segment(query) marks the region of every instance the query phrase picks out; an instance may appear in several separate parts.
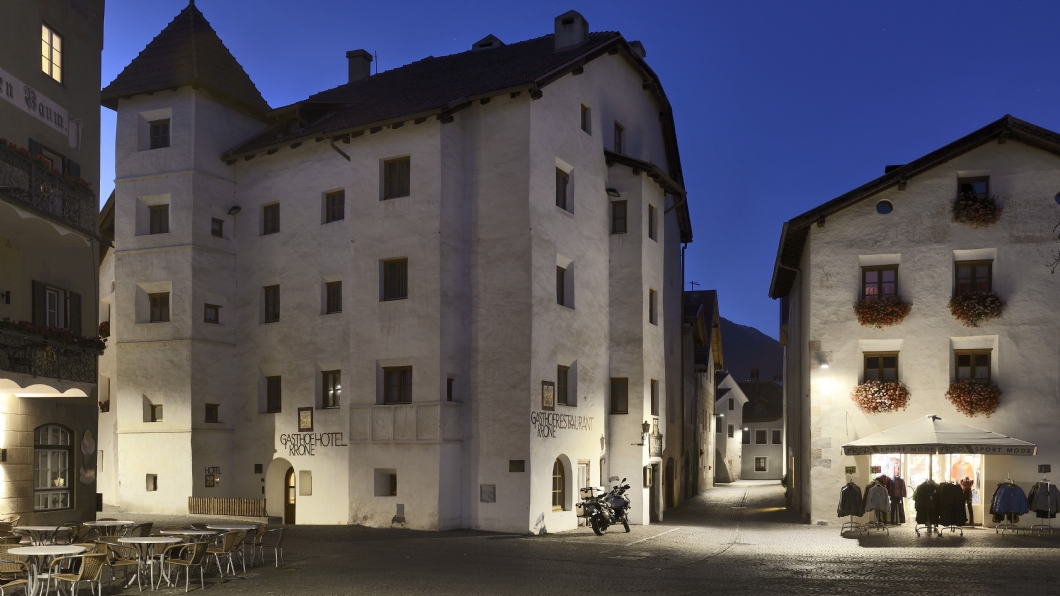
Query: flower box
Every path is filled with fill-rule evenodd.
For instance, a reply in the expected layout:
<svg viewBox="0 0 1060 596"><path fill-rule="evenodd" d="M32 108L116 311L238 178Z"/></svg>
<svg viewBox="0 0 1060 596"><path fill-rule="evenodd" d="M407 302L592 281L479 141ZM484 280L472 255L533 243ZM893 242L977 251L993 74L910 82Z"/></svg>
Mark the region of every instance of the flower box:
<svg viewBox="0 0 1060 596"><path fill-rule="evenodd" d="M857 316L858 322L862 325L879 329L885 326L895 325L901 323L911 310L911 304L904 301L900 296L893 296L875 299L858 301L853 307Z"/></svg>
<svg viewBox="0 0 1060 596"><path fill-rule="evenodd" d="M104 321L99 324L98 330L98 334L100 338L109 338L110 334L110 321Z"/></svg>
<svg viewBox="0 0 1060 596"><path fill-rule="evenodd" d="M70 330L61 328L36 325L26 321L15 322L3 319L0 323L0 330L9 331L27 336L36 337L57 344L101 352L105 351L106 345L105 339L85 337Z"/></svg>
<svg viewBox="0 0 1060 596"><path fill-rule="evenodd" d="M1002 317L1005 302L996 294L992 292L971 292L953 296L949 302L949 308L953 316L967 327L979 327L982 322Z"/></svg>
<svg viewBox="0 0 1060 596"><path fill-rule="evenodd" d="M959 411L970 417L982 414L988 417L997 410L1000 404L999 398L1002 393L996 384L988 382L966 379L961 379L951 383L946 396Z"/></svg>
<svg viewBox="0 0 1060 596"><path fill-rule="evenodd" d="M1003 209L996 196L982 196L972 193L960 193L951 205L951 211L954 222L967 224L977 228L988 226L999 221Z"/></svg>
<svg viewBox="0 0 1060 596"><path fill-rule="evenodd" d="M907 407L910 395L907 387L899 381L882 381L868 380L854 387L851 393L851 398L860 410L866 413L883 413L903 410Z"/></svg>

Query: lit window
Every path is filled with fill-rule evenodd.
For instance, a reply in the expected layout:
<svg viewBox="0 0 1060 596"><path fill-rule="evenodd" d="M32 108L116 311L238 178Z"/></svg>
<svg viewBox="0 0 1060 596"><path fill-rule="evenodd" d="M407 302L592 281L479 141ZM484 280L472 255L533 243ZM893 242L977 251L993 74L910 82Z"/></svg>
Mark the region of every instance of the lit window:
<svg viewBox="0 0 1060 596"><path fill-rule="evenodd" d="M322 371L323 386L322 408L335 408L339 407L339 400L341 392L341 375L340 371Z"/></svg>
<svg viewBox="0 0 1060 596"><path fill-rule="evenodd" d="M62 84L62 54L63 50L62 37L46 25L42 25L42 71L58 82Z"/></svg>
<svg viewBox="0 0 1060 596"><path fill-rule="evenodd" d="M563 464L560 459L555 459L552 477L553 478L552 489L552 507L553 511L559 511L564 509L565 497L565 473Z"/></svg>
<svg viewBox="0 0 1060 596"><path fill-rule="evenodd" d="M57 425L48 425L37 428L34 435L34 510L66 509L72 507L70 492L70 460L72 453L70 431Z"/></svg>

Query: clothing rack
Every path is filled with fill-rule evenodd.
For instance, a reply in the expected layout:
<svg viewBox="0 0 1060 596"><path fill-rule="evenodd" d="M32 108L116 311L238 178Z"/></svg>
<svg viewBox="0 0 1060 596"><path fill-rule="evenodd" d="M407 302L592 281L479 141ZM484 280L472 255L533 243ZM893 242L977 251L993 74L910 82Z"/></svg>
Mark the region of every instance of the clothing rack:
<svg viewBox="0 0 1060 596"><path fill-rule="evenodd" d="M1050 501L1052 497L1051 493L1049 492L1050 486L1050 481L1046 478L1043 477L1040 483L1045 483L1047 509L1046 524L1038 524L1031 526L1030 531L1032 532L1037 531L1039 536L1043 532L1052 532L1058 530L1059 528L1053 528L1051 525L1051 512L1048 507L1053 504Z"/></svg>
<svg viewBox="0 0 1060 596"><path fill-rule="evenodd" d="M878 510L873 511L875 519L863 525L863 531L868 532L872 530L883 530L889 537L889 529L884 519L885 512ZM875 477L872 482L879 484L881 484L878 479L886 475L881 474ZM888 501L890 497L888 494Z"/></svg>
<svg viewBox="0 0 1060 596"><path fill-rule="evenodd" d="M941 530L937 524L932 524L916 524L914 528L917 536L921 535L920 534L920 530L922 529L926 530L927 534L930 535L934 532L937 536L941 536ZM930 513L929 516L930 519Z"/></svg>
<svg viewBox="0 0 1060 596"><path fill-rule="evenodd" d="M1012 531L1018 535L1019 531L1023 529L1011 522L1003 522L997 524L995 527L995 534L1000 533L1003 537L1007 531ZM1008 474L1004 482L1008 484L1015 484L1011 479L1010 474Z"/></svg>
<svg viewBox="0 0 1060 596"><path fill-rule="evenodd" d="M863 532L867 531L865 525L858 522L854 521L854 515L851 514L848 521L841 526L841 535L848 531L859 531ZM852 475L847 473L847 483L848 485L852 482Z"/></svg>
<svg viewBox="0 0 1060 596"><path fill-rule="evenodd" d="M941 532L948 530L952 533L959 531L961 536L963 537L963 528L959 526L953 525L948 525L942 527L938 529L938 536L941 536Z"/></svg>

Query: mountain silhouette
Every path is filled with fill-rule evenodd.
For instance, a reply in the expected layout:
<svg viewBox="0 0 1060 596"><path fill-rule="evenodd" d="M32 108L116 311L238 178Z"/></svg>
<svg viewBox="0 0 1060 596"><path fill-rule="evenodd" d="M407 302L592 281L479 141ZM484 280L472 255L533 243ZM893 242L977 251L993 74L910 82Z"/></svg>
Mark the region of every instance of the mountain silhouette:
<svg viewBox="0 0 1060 596"><path fill-rule="evenodd" d="M769 381L782 375L783 361L783 350L778 341L764 334L755 328L735 323L722 317L721 324L723 355L726 369L738 382L750 380L752 367L759 369L759 380Z"/></svg>

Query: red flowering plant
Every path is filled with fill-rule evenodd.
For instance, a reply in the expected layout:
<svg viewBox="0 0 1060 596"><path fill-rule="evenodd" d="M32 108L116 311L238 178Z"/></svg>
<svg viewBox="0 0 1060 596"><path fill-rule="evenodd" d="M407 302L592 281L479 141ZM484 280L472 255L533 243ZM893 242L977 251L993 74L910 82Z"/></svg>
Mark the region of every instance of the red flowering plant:
<svg viewBox="0 0 1060 596"><path fill-rule="evenodd" d="M906 386L899 381L884 381L868 380L855 386L851 393L851 398L860 410L866 413L883 413L903 410L907 407L910 395Z"/></svg>
<svg viewBox="0 0 1060 596"><path fill-rule="evenodd" d="M100 338L109 338L110 334L110 321L104 321L99 324L98 330L98 334Z"/></svg>
<svg viewBox="0 0 1060 596"><path fill-rule="evenodd" d="M966 192L958 195L951 206L953 221L971 225L977 228L988 226L999 221L1003 208L996 196L989 196Z"/></svg>
<svg viewBox="0 0 1060 596"><path fill-rule="evenodd" d="M982 322L1001 317L1005 303L996 293L985 291L963 293L953 296L949 302L949 308L953 316L967 327L978 327Z"/></svg>
<svg viewBox="0 0 1060 596"><path fill-rule="evenodd" d="M37 325L26 321L15 322L3 319L0 323L0 330L7 330L25 335L38 337L55 342L101 352L106 349L106 340L98 337L94 338L86 337L67 329Z"/></svg>
<svg viewBox="0 0 1060 596"><path fill-rule="evenodd" d="M912 305L898 296L887 296L882 298L863 300L855 303L854 308L859 323L864 326L870 326L878 329L887 326L899 324L909 313Z"/></svg>
<svg viewBox="0 0 1060 596"><path fill-rule="evenodd" d="M98 402L98 406L100 410L100 412L109 412L110 405L110 401L109 399L107 400Z"/></svg>
<svg viewBox="0 0 1060 596"><path fill-rule="evenodd" d="M999 398L1002 392L995 383L966 379L959 379L951 384L946 396L959 411L970 417L982 414L988 417L998 409L1000 403Z"/></svg>
<svg viewBox="0 0 1060 596"><path fill-rule="evenodd" d="M9 147L17 153L30 160L36 162L38 166L46 169L51 173L64 179L68 182L81 190L87 191L91 191L91 183L79 177L72 176L52 167L52 162L43 155L33 154L28 150L8 141L4 138L0 138L0 146L5 146Z"/></svg>

